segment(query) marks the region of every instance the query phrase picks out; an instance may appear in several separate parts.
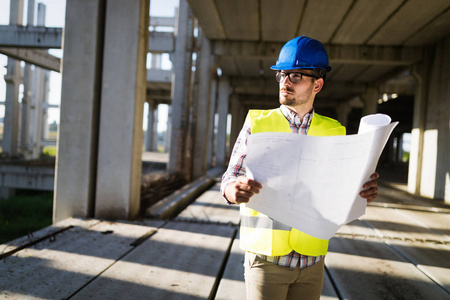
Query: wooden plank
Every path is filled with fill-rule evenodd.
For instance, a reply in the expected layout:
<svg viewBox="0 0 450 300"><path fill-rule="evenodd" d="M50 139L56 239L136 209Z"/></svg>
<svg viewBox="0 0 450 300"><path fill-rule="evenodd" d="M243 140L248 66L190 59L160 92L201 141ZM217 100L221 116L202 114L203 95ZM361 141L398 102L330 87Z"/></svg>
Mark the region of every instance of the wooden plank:
<svg viewBox="0 0 450 300"><path fill-rule="evenodd" d="M326 264L344 299L363 299L367 300L390 299L447 299L449 294L436 284L412 264L407 261L385 243L371 240L352 239L340 238L333 238L330 242L330 247L329 252L326 258Z"/></svg>
<svg viewBox="0 0 450 300"><path fill-rule="evenodd" d="M220 282L216 295L215 299L220 300L227 300L231 299L236 300L246 300L246 291L244 277L244 267L243 265L244 261L245 251L239 248L240 239L238 235L233 242L233 243L224 273Z"/></svg>
<svg viewBox="0 0 450 300"><path fill-rule="evenodd" d="M235 229L229 226L178 222L170 222L163 228L159 229L157 233L108 269L100 276L85 288L75 295L73 299L113 299L120 295L126 295L126 299L205 299L209 296L230 243Z"/></svg>
<svg viewBox="0 0 450 300"><path fill-rule="evenodd" d="M0 274L2 274L0 281L0 299L18 298L23 299L60 299L68 297L110 266L118 259L133 248L130 244L156 228L152 227L117 223L101 222L88 228L80 226L76 226L57 235L55 239L43 241L29 248L20 251L13 255L2 260L0 264Z"/></svg>
<svg viewBox="0 0 450 300"><path fill-rule="evenodd" d="M199 197L179 214L176 219L180 221L188 221L205 222L238 225L240 221L239 206L235 205L228 205L220 193L220 183L215 183L217 184L204 193Z"/></svg>

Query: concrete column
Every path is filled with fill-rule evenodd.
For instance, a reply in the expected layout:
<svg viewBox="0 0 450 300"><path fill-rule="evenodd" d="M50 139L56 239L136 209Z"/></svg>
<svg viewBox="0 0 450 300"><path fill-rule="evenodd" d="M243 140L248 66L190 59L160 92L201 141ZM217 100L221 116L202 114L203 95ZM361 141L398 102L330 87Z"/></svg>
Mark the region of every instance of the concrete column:
<svg viewBox="0 0 450 300"><path fill-rule="evenodd" d="M31 153L31 157L35 159L38 158L41 152L41 147L42 129L43 131L42 123L43 125L42 118L44 91L44 69L35 66L35 68L33 79L33 88L30 115L30 124L29 122L30 130Z"/></svg>
<svg viewBox="0 0 450 300"><path fill-rule="evenodd" d="M97 148L101 78L103 43L104 1L100 0L85 1L81 0L66 0L66 14L64 44L63 43L64 55L62 74L62 84L60 114L60 125L57 146L58 147L55 180L54 199L54 222L73 216L82 217L94 217L94 207L97 161Z"/></svg>
<svg viewBox="0 0 450 300"><path fill-rule="evenodd" d="M159 113L158 104L156 104L154 109L153 112L153 134L152 132L153 139L151 151L158 151L158 142L159 136L158 131Z"/></svg>
<svg viewBox="0 0 450 300"><path fill-rule="evenodd" d="M234 94L230 96L230 107L232 119L230 138L230 147L233 147L241 130L245 120L247 112L241 102L238 95Z"/></svg>
<svg viewBox="0 0 450 300"><path fill-rule="evenodd" d="M30 134L29 136L31 155L32 159L38 159L42 153L42 147L41 143L42 139L48 137L47 114L46 105L48 102L49 82L50 72L42 68L35 67L33 79L33 84L29 120L29 130ZM44 26L45 24L46 6L41 3L38 4L37 21L37 26Z"/></svg>
<svg viewBox="0 0 450 300"><path fill-rule="evenodd" d="M423 146L425 126L427 113L429 81L431 75L432 55L431 49L426 49L423 62L415 64L413 68L412 74L416 80L416 88L414 102L413 128L411 134L411 144L408 173L408 191L413 194L420 195L421 178L423 157Z"/></svg>
<svg viewBox="0 0 450 300"><path fill-rule="evenodd" d="M199 75L198 92L196 111L196 121L193 152L193 161L192 174L194 179L206 174L207 168L207 146L208 148L207 138L209 135L210 127L210 95L212 70L211 69L211 50L210 41L199 31L199 38L201 38L201 49L197 58L197 70Z"/></svg>
<svg viewBox="0 0 450 300"><path fill-rule="evenodd" d="M168 105L168 110L166 127L166 131L164 141L164 153L166 153L170 151L170 138L172 119L171 121L172 111L172 105Z"/></svg>
<svg viewBox="0 0 450 300"><path fill-rule="evenodd" d="M176 41L174 57L174 68L172 80L172 109L170 141L170 148L168 170L169 174L181 173L187 176L185 168L185 160L189 111L189 104L190 80L192 53L192 49L190 49L193 25L191 12L186 0L180 0L176 29Z"/></svg>
<svg viewBox="0 0 450 300"><path fill-rule="evenodd" d="M21 151L25 158L28 159L31 157L30 140L29 134L30 134L29 122L30 114L30 108L32 93L32 88L33 72L31 68L31 64L27 63L26 62L24 70L24 89L22 101L21 118L21 122L20 145ZM27 23L28 26L34 26L35 0L28 0L28 4Z"/></svg>
<svg viewBox="0 0 450 300"><path fill-rule="evenodd" d="M428 93L428 99L425 122L425 128L423 140L423 149L420 193L422 196L443 199L450 204L450 157L449 159L450 148L450 76L447 71L450 66L450 58L448 54L450 51L450 35L435 46L432 67L430 74Z"/></svg>
<svg viewBox="0 0 450 300"><path fill-rule="evenodd" d="M18 100L19 94L19 86L21 82L21 71L20 62L12 58L8 58L7 68L7 72L5 76L6 86L5 109L3 138L2 145L2 152L11 156L17 155L18 151L19 123L19 104ZM9 25L22 25L23 21L23 0L10 0L10 16Z"/></svg>
<svg viewBox="0 0 450 300"><path fill-rule="evenodd" d="M347 126L348 120L348 116L352 108L351 107L348 101L343 101L338 104L336 109L337 111L338 116L338 120L343 126Z"/></svg>
<svg viewBox="0 0 450 300"><path fill-rule="evenodd" d="M161 69L161 54L157 53L152 53L151 56L151 69Z"/></svg>
<svg viewBox="0 0 450 300"><path fill-rule="evenodd" d="M42 131L40 143L44 138L44 140L48 140L49 136L48 115L49 100L50 80L50 73L48 70L44 70L43 83L43 96L42 100L41 121L41 125ZM40 151L39 155L40 154L42 153L42 149L43 147L41 142L39 147Z"/></svg>
<svg viewBox="0 0 450 300"><path fill-rule="evenodd" d="M208 140L207 145L208 143L207 156L207 163L208 167L213 166L213 157L215 153L215 118L217 106L217 77L214 72L214 75L211 84L210 102L209 120L209 124L210 132L209 130Z"/></svg>
<svg viewBox="0 0 450 300"><path fill-rule="evenodd" d="M377 112L378 98L378 91L376 87L368 87L366 91L361 97L361 99L364 103L363 116L376 113Z"/></svg>
<svg viewBox="0 0 450 300"><path fill-rule="evenodd" d="M231 89L228 78L222 76L219 80L219 85L218 90L219 93L218 98L218 109L217 109L219 117L217 137L216 148L216 166L221 167L225 166L226 162L226 147L227 131L227 120L229 108L229 97L231 93Z"/></svg>
<svg viewBox="0 0 450 300"><path fill-rule="evenodd" d="M153 151L154 147L153 145L154 141L155 127L155 123L154 119L155 113L154 114L155 109L154 107L155 105L153 101L149 101L148 104L147 125L147 129L145 141L145 151Z"/></svg>
<svg viewBox="0 0 450 300"><path fill-rule="evenodd" d="M143 118L142 112L146 96L146 84L147 80L146 63L148 48L149 0L135 0L129 1L109 0L106 7L106 14L101 99L99 140L95 208L95 218L131 219L137 217L140 207L140 198L143 136L142 128Z"/></svg>

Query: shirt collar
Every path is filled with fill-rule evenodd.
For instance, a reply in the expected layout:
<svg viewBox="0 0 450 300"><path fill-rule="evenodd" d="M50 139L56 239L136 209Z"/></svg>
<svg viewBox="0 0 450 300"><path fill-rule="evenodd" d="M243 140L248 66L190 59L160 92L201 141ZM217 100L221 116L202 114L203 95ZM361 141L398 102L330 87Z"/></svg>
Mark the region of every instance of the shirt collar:
<svg viewBox="0 0 450 300"><path fill-rule="evenodd" d="M298 127L302 125L310 127L309 126L311 122L312 118L314 114L314 108L312 108L310 112L306 113L303 118L303 122L301 122L300 116L295 112L291 110L286 106L281 104L280 108L283 114L290 123L293 124Z"/></svg>

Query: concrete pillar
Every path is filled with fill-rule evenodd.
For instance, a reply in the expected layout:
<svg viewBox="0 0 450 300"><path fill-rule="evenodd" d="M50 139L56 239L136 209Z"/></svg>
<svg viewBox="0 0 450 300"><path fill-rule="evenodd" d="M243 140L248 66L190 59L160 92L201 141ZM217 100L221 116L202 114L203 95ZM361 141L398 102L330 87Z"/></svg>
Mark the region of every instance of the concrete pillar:
<svg viewBox="0 0 450 300"><path fill-rule="evenodd" d="M151 123L151 129L150 126L147 130L146 151L158 151L158 131L159 113L158 105L157 103L153 103L149 106L148 121L148 125L149 127Z"/></svg>
<svg viewBox="0 0 450 300"><path fill-rule="evenodd" d="M152 53L151 56L151 66L150 64L151 69L161 69L161 54L157 53Z"/></svg>
<svg viewBox="0 0 450 300"><path fill-rule="evenodd" d="M57 155L54 196L54 211L53 218L54 222L73 216L80 217L93 217L94 213L95 187L96 182L98 130L100 94L102 66L103 44L104 1L100 0L85 1L81 0L67 0L66 5L65 35L63 41L64 57L63 61L59 135L57 145Z"/></svg>
<svg viewBox="0 0 450 300"><path fill-rule="evenodd" d="M216 148L216 166L221 167L225 166L226 162L226 151L227 129L227 122L229 107L229 97L231 93L231 88L227 77L222 76L219 80L218 95L218 109L217 109L219 117L217 137Z"/></svg>
<svg viewBox="0 0 450 300"><path fill-rule="evenodd" d="M7 72L5 76L6 88L5 106L4 127L2 146L2 152L11 156L17 155L18 151L19 123L19 104L18 100L19 94L19 86L21 82L21 71L20 62L12 58L8 58L7 68ZM23 25L23 0L10 0L10 16L9 25Z"/></svg>
<svg viewBox="0 0 450 300"><path fill-rule="evenodd" d="M348 101L343 101L338 104L336 109L338 116L338 120L343 126L347 126L348 120L348 116L352 109Z"/></svg>
<svg viewBox="0 0 450 300"><path fill-rule="evenodd" d="M158 131L159 113L159 108L158 110L159 105L157 103L153 112L153 135L152 133L153 139L151 151L158 151L158 142L159 136Z"/></svg>
<svg viewBox="0 0 450 300"><path fill-rule="evenodd" d="M230 147L233 147L241 130L245 120L247 112L241 102L238 95L234 94L230 96L230 108L232 119L230 138Z"/></svg>
<svg viewBox="0 0 450 300"><path fill-rule="evenodd" d="M423 62L415 64L412 71L412 74L416 80L416 88L414 100L414 111L411 138L411 144L408 173L408 191L413 194L420 195L421 178L423 157L423 149L424 135L428 104L428 96L429 82L431 74L432 56L432 49L426 49Z"/></svg>
<svg viewBox="0 0 450 300"><path fill-rule="evenodd" d="M214 74L211 84L210 103L209 120L209 124L210 132L209 130L208 140L207 145L208 143L207 156L207 166L209 167L213 166L213 158L215 154L215 148L216 142L215 135L215 118L217 106L217 77L215 73Z"/></svg>
<svg viewBox="0 0 450 300"><path fill-rule="evenodd" d="M32 99L32 89L33 71L30 64L26 62L24 70L24 89L22 101L21 118L21 122L20 145L21 151L25 158L27 159L31 158L30 139L29 135L30 133L30 127L29 123L30 113L30 106ZM27 23L28 26L34 26L35 0L28 0L28 4Z"/></svg>
<svg viewBox="0 0 450 300"><path fill-rule="evenodd" d="M172 119L171 121L172 111L172 105L168 105L167 121L166 126L166 131L164 141L164 153L166 153L170 151L170 138Z"/></svg>
<svg viewBox="0 0 450 300"><path fill-rule="evenodd" d="M28 137L30 144L31 158L38 159L42 153L42 147L41 143L42 139L48 137L47 114L46 104L48 103L49 83L50 71L37 67L35 67L33 79L32 90L30 102L29 123L29 137ZM46 6L41 3L38 4L37 21L37 26L44 26L45 24Z"/></svg>
<svg viewBox="0 0 450 300"><path fill-rule="evenodd" d="M42 136L43 124L42 119L44 91L44 78L45 74L43 68L35 67L33 79L33 85L31 102L30 119L30 124L29 122L30 130L31 153L31 157L35 159L38 158L41 152L41 140Z"/></svg>
<svg viewBox="0 0 450 300"><path fill-rule="evenodd" d="M193 160L192 174L194 179L206 174L207 168L207 149L208 145L207 138L209 135L210 127L210 95L212 71L211 68L211 49L210 42L202 33L199 29L199 40L201 37L201 49L197 58L197 70L199 75L198 92L196 102L196 123L194 135Z"/></svg>
<svg viewBox="0 0 450 300"><path fill-rule="evenodd" d="M176 29L176 41L174 57L174 70L172 76L172 109L170 141L170 148L168 168L168 174L180 173L187 176L185 166L185 159L187 139L187 134L189 114L189 102L190 80L192 53L191 44L193 23L192 18L192 14L186 0L180 0Z"/></svg>
<svg viewBox="0 0 450 300"><path fill-rule="evenodd" d="M146 84L147 80L146 63L148 49L149 5L149 0L135 0L129 1L111 0L107 2L106 13L101 97L100 122L95 207L95 218L131 219L137 217L140 207L140 200L143 132L142 128L143 118L143 108L146 96Z"/></svg>
<svg viewBox="0 0 450 300"><path fill-rule="evenodd" d="M148 104L147 125L147 129L145 141L145 151L149 152L150 151L154 151L154 135L156 134L155 125L155 106L154 101L149 101Z"/></svg>
<svg viewBox="0 0 450 300"><path fill-rule="evenodd" d="M423 141L423 156L420 193L422 196L443 199L450 204L450 157L449 159L450 148L450 77L447 70L450 66L450 58L448 54L450 51L450 35L436 45L434 53L434 58L430 75L428 93L428 98Z"/></svg>
<svg viewBox="0 0 450 300"><path fill-rule="evenodd" d="M368 87L366 91L361 97L361 101L362 100L364 104L363 115L364 116L371 114L377 113L378 97L378 91L376 87Z"/></svg>

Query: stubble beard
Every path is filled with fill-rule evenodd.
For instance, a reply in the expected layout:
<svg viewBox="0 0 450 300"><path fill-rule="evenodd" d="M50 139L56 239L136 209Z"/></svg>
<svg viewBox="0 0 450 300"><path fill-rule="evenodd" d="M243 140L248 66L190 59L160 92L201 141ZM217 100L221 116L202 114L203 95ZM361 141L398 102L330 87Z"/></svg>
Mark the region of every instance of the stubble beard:
<svg viewBox="0 0 450 300"><path fill-rule="evenodd" d="M298 95L292 94L285 96L281 94L285 90L289 92L294 93L294 90L287 87L281 87L279 93L279 103L288 106L296 106L305 104L309 102L311 98L314 85L312 83L310 86L307 90L302 93Z"/></svg>

